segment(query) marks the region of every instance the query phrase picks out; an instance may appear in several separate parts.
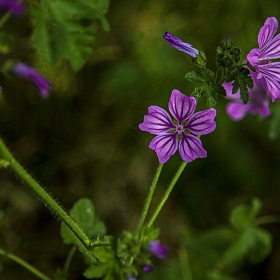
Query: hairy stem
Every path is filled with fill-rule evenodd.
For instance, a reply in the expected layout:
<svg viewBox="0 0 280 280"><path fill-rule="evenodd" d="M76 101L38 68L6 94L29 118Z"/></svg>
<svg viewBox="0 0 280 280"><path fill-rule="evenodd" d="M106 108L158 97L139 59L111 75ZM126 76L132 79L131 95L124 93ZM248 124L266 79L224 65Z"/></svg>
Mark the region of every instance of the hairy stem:
<svg viewBox="0 0 280 280"><path fill-rule="evenodd" d="M0 137L0 153L3 159L9 162L9 167L35 192L48 208L64 222L77 237L88 250L91 245L91 241L79 226L46 191L33 179L17 161L12 155Z"/></svg>

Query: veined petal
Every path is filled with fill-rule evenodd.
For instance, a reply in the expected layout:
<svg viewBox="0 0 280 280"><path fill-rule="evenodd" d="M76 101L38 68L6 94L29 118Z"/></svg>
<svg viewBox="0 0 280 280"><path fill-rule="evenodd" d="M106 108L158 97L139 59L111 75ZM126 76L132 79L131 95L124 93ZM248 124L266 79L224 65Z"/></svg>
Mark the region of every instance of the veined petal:
<svg viewBox="0 0 280 280"><path fill-rule="evenodd" d="M175 126L172 122L171 118L167 112L163 109L157 106L150 106L148 109L148 114L144 116L144 121L139 126L139 128L143 131L149 132L149 133L157 135L162 133L167 132L171 129L175 128Z"/></svg>
<svg viewBox="0 0 280 280"><path fill-rule="evenodd" d="M216 110L212 108L210 109L201 111L196 113L191 116L186 126L184 127L187 129L191 132L198 135L204 135L210 133L215 130L216 126L216 121L215 123L214 119L216 115Z"/></svg>
<svg viewBox="0 0 280 280"><path fill-rule="evenodd" d="M193 97L189 97L183 94L178 90L174 89L172 92L171 98L170 98L168 106L170 111L172 115L179 123L180 124L191 116L194 112L196 108L196 99Z"/></svg>
<svg viewBox="0 0 280 280"><path fill-rule="evenodd" d="M203 158L207 157L207 151L202 147L202 143L200 139L197 137L193 135L182 133L182 137L179 144L179 152L183 160L187 162L191 162L197 158Z"/></svg>
<svg viewBox="0 0 280 280"><path fill-rule="evenodd" d="M278 28L278 22L276 18L274 17L270 17L266 19L266 20L263 27L261 28L259 33L258 36L258 43L260 48L262 48L272 39Z"/></svg>
<svg viewBox="0 0 280 280"><path fill-rule="evenodd" d="M265 78L269 92L271 93L271 98L273 103L276 100L274 99L280 98L280 85L278 81L275 78L265 74L264 72L263 77Z"/></svg>
<svg viewBox="0 0 280 280"><path fill-rule="evenodd" d="M160 163L164 163L168 161L171 156L175 153L178 148L178 146L177 133L166 133L157 136L151 141L149 147L154 150L157 154Z"/></svg>
<svg viewBox="0 0 280 280"><path fill-rule="evenodd" d="M274 39L265 45L265 47L261 50L260 54L259 59L275 59L279 58L280 54L280 34L278 34Z"/></svg>
<svg viewBox="0 0 280 280"><path fill-rule="evenodd" d="M252 49L247 56L247 58L251 65L255 67L259 67L258 66L259 61L260 49L254 48L256 49Z"/></svg>

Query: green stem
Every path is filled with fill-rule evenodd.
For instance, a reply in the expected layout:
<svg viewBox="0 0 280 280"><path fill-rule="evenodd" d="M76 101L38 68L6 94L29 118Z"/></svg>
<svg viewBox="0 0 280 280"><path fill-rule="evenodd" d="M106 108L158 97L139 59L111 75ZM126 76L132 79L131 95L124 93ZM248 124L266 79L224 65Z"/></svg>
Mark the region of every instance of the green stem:
<svg viewBox="0 0 280 280"><path fill-rule="evenodd" d="M164 164L159 164L151 186L150 189L148 196L143 209L141 217L139 223L138 228L138 232L140 232L144 224L149 208L153 195L154 191L158 181L158 179L160 175L163 165Z"/></svg>
<svg viewBox="0 0 280 280"><path fill-rule="evenodd" d="M148 227L151 227L153 224L159 213L163 207L170 194L172 190L179 178L187 164L187 162L182 162L182 163L179 168L172 180L168 187L159 204L156 210L148 223Z"/></svg>
<svg viewBox="0 0 280 280"><path fill-rule="evenodd" d="M10 259L16 262L27 269L28 270L39 278L45 280L50 280L50 278L45 275L37 269L22 259L12 254L7 252L0 248L0 254L5 256Z"/></svg>
<svg viewBox="0 0 280 280"><path fill-rule="evenodd" d="M268 216L264 216L256 219L255 222L255 226L257 226L270 223L280 223L280 218L279 216L267 215Z"/></svg>
<svg viewBox="0 0 280 280"><path fill-rule="evenodd" d="M3 159L8 161L10 166L17 175L23 179L26 183L39 197L43 201L45 205L49 207L51 211L59 217L70 229L77 237L88 250L91 245L91 241L83 231L76 223L58 204L23 168L16 160L12 155L0 137L0 154L2 155Z"/></svg>
<svg viewBox="0 0 280 280"><path fill-rule="evenodd" d="M0 30L2 28L9 19L11 15L11 12L8 12L1 18L0 23Z"/></svg>
<svg viewBox="0 0 280 280"><path fill-rule="evenodd" d="M75 246L73 246L70 251L68 255L64 265L64 269L63 269L65 273L67 273L70 266L70 264L77 249L77 247Z"/></svg>

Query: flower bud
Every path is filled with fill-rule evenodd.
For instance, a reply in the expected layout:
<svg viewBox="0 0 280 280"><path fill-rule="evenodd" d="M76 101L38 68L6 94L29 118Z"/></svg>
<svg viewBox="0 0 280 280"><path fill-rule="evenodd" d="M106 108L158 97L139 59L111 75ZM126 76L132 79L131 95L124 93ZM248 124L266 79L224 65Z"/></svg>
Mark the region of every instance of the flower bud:
<svg viewBox="0 0 280 280"><path fill-rule="evenodd" d="M221 47L225 50L230 50L233 45L233 41L231 40L229 36L227 36L221 43Z"/></svg>

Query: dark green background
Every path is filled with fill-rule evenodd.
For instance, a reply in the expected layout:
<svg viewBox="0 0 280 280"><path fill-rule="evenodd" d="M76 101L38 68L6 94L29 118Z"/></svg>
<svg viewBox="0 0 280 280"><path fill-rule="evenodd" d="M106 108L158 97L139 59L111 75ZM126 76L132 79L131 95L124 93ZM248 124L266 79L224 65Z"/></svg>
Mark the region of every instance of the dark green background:
<svg viewBox="0 0 280 280"><path fill-rule="evenodd" d="M18 58L24 62L38 66L41 72L52 80L55 85L48 100L43 100L29 82L18 78L1 76L3 91L0 101L0 127L1 135L14 154L32 175L68 210L78 198L88 197L92 200L101 219L105 221L109 235L120 235L123 229L132 230L136 228L142 206L158 162L156 154L147 147L153 136L138 130L149 105L157 105L166 109L171 92L175 87L189 96L194 88L184 78L185 73L195 68L188 56L172 48L162 38L163 32L168 31L206 53L209 67L215 71L215 50L223 38L229 34L236 46L241 47L243 60L251 49L257 47L257 35L266 18L270 16L280 17L279 2L275 0L199 1L126 0L111 2L107 17L112 30L106 33L95 24L96 42L92 55L82 70L75 74L65 62L50 68L38 57L28 41L31 34L31 24L28 18L10 21L6 26L7 30L17 35L17 41L14 51L7 56L1 55L2 63L8 58ZM249 202L253 196L260 197L264 205L261 215L280 215L279 182L280 150L279 139L273 141L268 138L269 119L264 121L250 116L239 122L232 122L225 112L226 101L220 98L217 108L217 130L202 138L203 146L208 152L208 158L195 160L185 170L156 223L161 229L161 240L170 247L169 257L164 263L166 267L172 259L177 259L178 248L184 240L218 226L227 224L230 210L241 202ZM10 172L1 169L0 184L0 209L4 211L4 217L0 222L0 246L20 256L50 276L62 265L70 247L63 244L59 235L59 223L23 183ZM237 279L279 279L280 245L280 229L278 225L264 226L274 235L273 254L259 266L251 266L245 262L237 275ZM177 153L165 164L154 200L159 199L181 162ZM3 268L0 279L33 279L31 274L9 260L0 257ZM77 279L84 269L81 256L77 254L73 263L71 279ZM203 101L198 108L206 108Z"/></svg>

